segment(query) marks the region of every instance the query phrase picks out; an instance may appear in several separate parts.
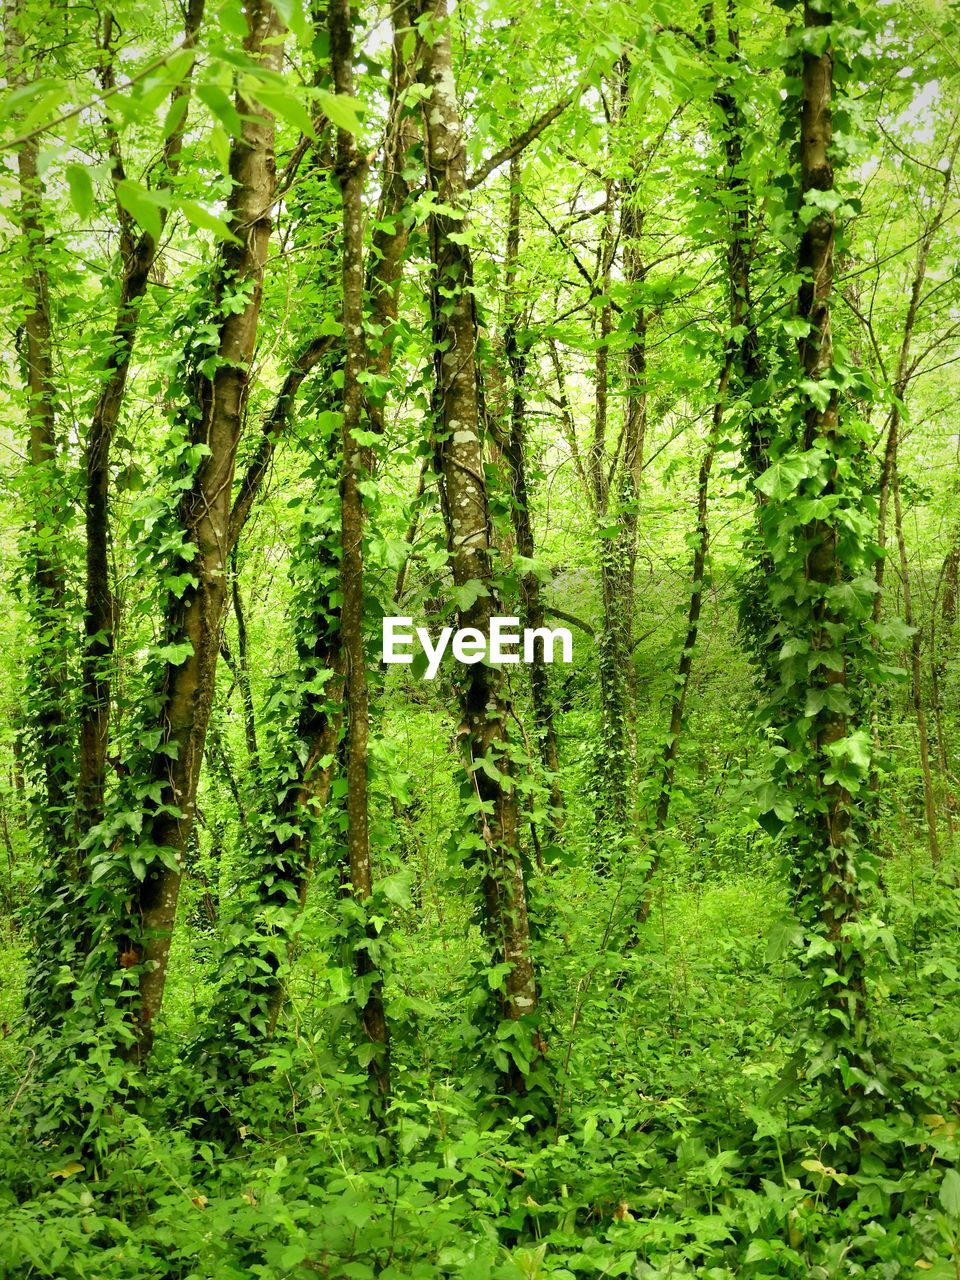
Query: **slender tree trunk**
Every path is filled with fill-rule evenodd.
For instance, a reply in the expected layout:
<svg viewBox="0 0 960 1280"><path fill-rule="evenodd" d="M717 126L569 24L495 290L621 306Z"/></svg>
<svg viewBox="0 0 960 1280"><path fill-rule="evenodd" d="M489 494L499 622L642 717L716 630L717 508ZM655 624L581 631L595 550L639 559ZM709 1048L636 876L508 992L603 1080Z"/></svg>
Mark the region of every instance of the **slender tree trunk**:
<svg viewBox="0 0 960 1280"><path fill-rule="evenodd" d="M515 294L520 242L521 169L519 155L510 160L510 189L506 257L505 287L509 314L504 335L504 344L512 381L509 434L504 443L504 454L510 471L512 495L511 513L517 554L528 559L534 559L535 547L527 487L525 401L523 387L527 364L526 345L517 335L521 318ZM530 668L531 704L541 762L549 779L550 825L555 829L562 824L563 798L559 783L559 750L547 669L542 649L536 648ZM544 626L545 617L539 576L533 571L524 571L520 577L522 623L525 628L538 629Z"/></svg>
<svg viewBox="0 0 960 1280"><path fill-rule="evenodd" d="M257 768L258 750L255 713L250 680L249 646L245 612L240 586L237 546L235 542L231 549L230 562L230 576L233 611L237 632L236 680L240 692L243 711L244 733L247 750L248 765L252 771Z"/></svg>
<svg viewBox="0 0 960 1280"><path fill-rule="evenodd" d="M743 120L732 90L723 82L713 96L722 120L725 165L724 190L733 198L726 254L730 331L713 409L711 431L698 476L696 538L692 564L686 635L680 657L670 709L669 725L660 761L660 783L653 815L654 851L646 874L647 888L641 899L637 923L644 924L648 918L652 899L649 884L661 861L656 837L666 828L687 696L699 632L709 540L708 503L709 480L722 428L731 380L737 367L745 387L752 388L761 378L761 363L752 303L750 260L750 197L742 171L742 146ZM766 467L766 441L757 415L751 414L748 425L747 454L755 476ZM729 21L727 34L733 60L740 45L736 26ZM708 27L707 45L716 43L713 26Z"/></svg>
<svg viewBox="0 0 960 1280"><path fill-rule="evenodd" d="M303 603L302 613L309 651L300 653L301 708L289 776L280 780L257 884L258 903L269 912L258 916L263 926L240 946L241 953L252 949L267 964L264 972L244 962L240 1015L252 1040L273 1036L286 998L284 971L293 947L293 934L275 908L294 906L294 915L305 906L317 854L318 817L327 804L336 766L343 714L343 663L340 604L331 602L325 565L331 549L323 532L309 555L320 575L317 595ZM371 316L367 326L377 336L368 353L368 364L385 377L389 372L398 294L409 230L403 214L410 194L410 182L402 176L406 155L418 133L415 115L412 120L399 97L410 80L413 57L405 50L401 20L403 8L395 15L391 108L384 151L381 205L365 275L370 296ZM301 384L322 358L336 353L336 340L324 336L306 344L292 366L262 430L260 442L238 488L231 518L231 541L236 546L287 426ZM235 1025L237 1013L233 991L235 954L231 951L222 958L221 997L211 1023ZM371 428L382 429L382 401L365 401ZM325 671L334 673L318 695L315 683ZM202 1044L207 1053L216 1042L217 1030ZM364 447L362 465L369 468L372 452ZM275 780L267 778L263 787L272 794ZM422 475L417 499L423 494L424 479Z"/></svg>
<svg viewBox="0 0 960 1280"><path fill-rule="evenodd" d="M852 1039L860 1041L865 1025L863 949L843 943L849 925L858 921L863 897L854 855L849 792L839 781L829 779L830 748L848 735L847 703L854 687L846 653L841 649L838 660L816 669L817 689L823 704L812 725L810 744L816 754L818 802L808 813L812 859L800 869L801 890L818 913L835 955L836 983L826 994L838 1017L848 1022ZM831 304L834 280L835 215L820 206L803 230L798 252L799 275L798 316L808 324L808 333L798 341L801 375L815 383L829 377L833 363ZM834 175L830 156L832 139L833 52L828 33L822 52L803 51L800 135L801 196L834 190ZM843 632L849 621L836 614L829 600L830 589L842 580L844 570L838 549L838 524L817 518L804 527L806 577L816 601L809 649L831 652L836 648L835 634ZM830 448L839 441L838 389L831 385L826 402L808 395L804 417L804 446L808 449L818 440ZM804 24L807 31L818 34L833 23L829 7L821 11L805 0Z"/></svg>
<svg viewBox="0 0 960 1280"><path fill-rule="evenodd" d="M109 569L109 470L112 441L122 408L139 321L141 303L157 253L158 243L147 230L134 237L130 216L118 202L122 275L118 306L101 387L90 424L86 444L85 530L86 534L85 624L76 803L78 829L81 836L102 818L108 745L114 630L114 606ZM177 173L186 122L186 111L164 145L163 168L170 175ZM204 0L190 0L185 15L183 49L195 48L204 10ZM113 86L111 40L113 20L109 13L105 20L102 79L106 90ZM110 125L114 182L124 179L124 171L117 136ZM172 94L172 104L189 94L189 73Z"/></svg>
<svg viewBox="0 0 960 1280"><path fill-rule="evenodd" d="M944 660L941 655L939 634L937 622L937 602L935 597L930 620L930 658L931 702L934 720L934 727L941 778L943 802L943 811L947 826L948 834L951 844L955 836L955 784L951 762L951 750L943 717L943 699L941 680L945 670Z"/></svg>
<svg viewBox="0 0 960 1280"><path fill-rule="evenodd" d="M556 404L560 411L560 426L571 455L581 491L592 512L594 495L581 455L573 415L570 404L563 367L561 363L556 341L552 336L547 340L557 385L557 393Z"/></svg>
<svg viewBox="0 0 960 1280"><path fill-rule="evenodd" d="M501 611L493 585L490 526L482 454L476 363L476 323L470 289L472 277L470 257L462 238L466 186L464 144L453 73L446 0L423 0L418 16L427 29L421 61L421 77L429 92L424 107L429 182L441 205L458 211L456 215L433 211L429 222L434 274L431 301L436 372L436 448L443 485L443 508L454 583L476 597L459 608L459 624L488 635L490 619ZM482 663L469 666L461 689L463 721L460 731L468 772L482 807L478 816L486 931L493 953L510 966L502 991L502 1015L510 1021L534 1013L538 999L527 914L524 876L518 840L519 810L508 751L506 725L507 709L502 672ZM523 1082L514 1071L509 1082L519 1088Z"/></svg>
<svg viewBox="0 0 960 1280"><path fill-rule="evenodd" d="M613 326L609 294L615 243L616 184L610 179L606 184L606 208L600 250L600 287L605 300L600 308L598 341L595 358L595 393L594 430L587 457L587 471L593 496L593 503L601 528L597 546L603 619L597 647L600 682L600 750L598 762L598 815L601 827L609 827L615 835L625 833L631 780L628 724L631 720L629 667L633 655L623 646L627 628L620 557L620 537L609 529L611 490L606 446L609 406L609 337Z"/></svg>
<svg viewBox="0 0 960 1280"><path fill-rule="evenodd" d="M413 53L405 47L410 31L411 0L400 0L391 13L393 29L389 114L386 128L380 199L375 228L371 240L372 250L366 274L370 301L370 340L369 362L373 371L384 380L390 373L400 291L412 218L407 207L413 191L413 179L403 175L415 172L410 153L420 140L418 113L405 99L406 92L415 79L415 55L419 41L415 40ZM372 430L383 432L383 392L379 389L376 395L367 395L367 410Z"/></svg>
<svg viewBox="0 0 960 1280"><path fill-rule="evenodd" d="M902 406L911 378L910 358L916 321L922 299L930 251L934 240L942 225L950 192L954 165L960 148L959 133L942 172L943 184L931 218L919 242L907 309L901 331L901 340L893 389L893 401L888 418L886 440L880 478L877 542L881 549L885 551L890 489L896 474ZM886 557L882 554L877 562L875 573L877 588L873 604L873 616L875 623L880 618Z"/></svg>
<svg viewBox="0 0 960 1280"><path fill-rule="evenodd" d="M37 725L37 753L41 763L44 793L42 805L46 852L53 865L65 867L72 768L68 718L68 670L62 623L66 606L65 572L58 553L58 533L64 517L57 474L56 401L53 368L49 284L46 262L38 138L30 137L15 149L19 184L19 217L23 266L24 311L22 352L29 424L29 460L25 484L34 532L30 548L33 624L38 636L36 705L31 708L31 718ZM12 90L25 86L23 14L18 0L7 0L5 7L5 48L8 84Z"/></svg>
<svg viewBox="0 0 960 1280"><path fill-rule="evenodd" d="M360 378L367 366L363 310L364 291L362 197L366 168L350 131L338 128L336 168L343 204L342 311L345 340L345 357L342 407L341 562L341 632L346 681L347 751L347 851L351 888L356 899L366 906L373 892L368 807L368 748L369 726L368 693L362 624L364 596L363 544L364 514L361 486L367 473L365 450L354 434L362 427L364 406ZM389 1039L382 998L382 976L378 973L376 928L368 923L366 940L358 945L353 958L359 978L374 975L361 1016L367 1036L377 1051L370 1063L371 1076L382 1096L389 1094ZM330 0L328 11L332 63L336 93L353 95L353 45L349 0Z"/></svg>
<svg viewBox="0 0 960 1280"><path fill-rule="evenodd" d="M186 844L195 817L195 801L212 699L227 586L232 481L248 391L249 370L256 338L267 250L272 228L271 209L276 176L273 117L260 106L237 95L237 109L244 122L231 152L229 214L239 242L226 242L221 251L223 285L248 285L244 308L226 315L219 324L219 365L213 376L200 382L200 414L194 437L209 448L181 505L183 531L198 550L192 569L197 581L171 609L167 629L169 635L189 640L192 652L180 665L168 665L163 686L163 740L176 754L156 756L166 804L175 811L157 814L143 829L149 846L169 851L168 861L153 860L137 890L135 906L141 929L135 949L141 968L136 1054L142 1062L152 1049L154 1021L161 1008ZM278 72L282 62L282 24L269 0L251 0L246 10L248 31L244 52L269 71Z"/></svg>
<svg viewBox="0 0 960 1280"><path fill-rule="evenodd" d="M655 841L667 826L686 701L698 639L709 543L708 505L710 476L721 429L733 361L734 346L730 342L719 380L710 436L702 459L698 477L696 539L691 572L691 585L687 617L687 627L676 676L670 709L669 726L660 761L660 779L652 825ZM645 876L647 887L641 899L637 915L639 925L644 924L648 918L652 901L650 882L660 863L660 854L655 842L653 855Z"/></svg>
<svg viewBox="0 0 960 1280"><path fill-rule="evenodd" d="M894 460L893 473L890 481L894 503L895 534L898 548L903 598L903 620L907 627L913 629L910 645L911 699L918 730L920 765L924 798L924 808L929 852L934 866L940 863L940 849L934 788L930 760L928 721L923 695L922 666L922 630L915 625L912 601L912 587L903 526L903 518L898 468Z"/></svg>
<svg viewBox="0 0 960 1280"><path fill-rule="evenodd" d="M305 905L315 863L310 837L311 825L324 810L329 800L342 724L342 657L339 634L329 637L327 655L317 655L317 668L335 671L333 686L322 703L315 698L306 703L300 715L298 738L308 747L299 785L290 787L284 798L280 819L286 817L295 833L281 843L276 837L272 860L281 872L277 880L295 887L297 908L300 912ZM279 973L283 959L278 954L273 978L267 983L267 1039L274 1034L286 995L286 987ZM269 895L270 879L260 882Z"/></svg>
<svg viewBox="0 0 960 1280"><path fill-rule="evenodd" d="M621 598L618 608L619 623L622 633L619 645L626 687L626 724L628 772L624 782L630 787L635 776L637 751L636 732L637 697L634 640L635 586L640 497L648 412L647 373L648 310L641 299L646 275L641 245L645 216L640 204L635 175L624 186L621 199L621 221L620 236L623 247L624 282L633 292L631 340L625 358L625 404L618 464L615 478L621 530L616 542L618 593ZM625 70L622 91L625 110L627 98L627 83ZM634 166L640 168L642 157L635 157ZM635 815L635 804L629 808Z"/></svg>

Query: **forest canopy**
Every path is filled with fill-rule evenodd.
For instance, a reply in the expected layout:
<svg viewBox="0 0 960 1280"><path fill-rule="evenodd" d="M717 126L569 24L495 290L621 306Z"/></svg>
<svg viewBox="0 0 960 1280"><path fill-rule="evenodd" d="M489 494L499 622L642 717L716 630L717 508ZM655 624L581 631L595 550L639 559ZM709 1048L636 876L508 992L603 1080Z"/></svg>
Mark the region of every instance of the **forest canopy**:
<svg viewBox="0 0 960 1280"><path fill-rule="evenodd" d="M400 0L389 6L338 0L4 0L0 123L0 841L0 1276L163 1280L658 1277L960 1277L960 886L956 829L960 816L960 427L960 9L941 0L717 0L679 5L650 0Z"/></svg>

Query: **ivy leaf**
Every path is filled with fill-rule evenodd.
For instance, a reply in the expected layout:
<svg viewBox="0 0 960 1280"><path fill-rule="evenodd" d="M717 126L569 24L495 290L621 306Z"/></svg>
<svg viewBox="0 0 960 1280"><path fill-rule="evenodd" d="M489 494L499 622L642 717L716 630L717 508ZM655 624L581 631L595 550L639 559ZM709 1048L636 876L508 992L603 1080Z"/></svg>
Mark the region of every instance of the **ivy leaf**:
<svg viewBox="0 0 960 1280"><path fill-rule="evenodd" d="M474 579L454 588L453 595L459 610L468 611L478 599L489 595L489 591L486 585L480 580Z"/></svg>
<svg viewBox="0 0 960 1280"><path fill-rule="evenodd" d="M804 479L811 475L816 464L809 457L797 456L788 456L771 464L756 480L756 487L774 501L780 501L793 494Z"/></svg>

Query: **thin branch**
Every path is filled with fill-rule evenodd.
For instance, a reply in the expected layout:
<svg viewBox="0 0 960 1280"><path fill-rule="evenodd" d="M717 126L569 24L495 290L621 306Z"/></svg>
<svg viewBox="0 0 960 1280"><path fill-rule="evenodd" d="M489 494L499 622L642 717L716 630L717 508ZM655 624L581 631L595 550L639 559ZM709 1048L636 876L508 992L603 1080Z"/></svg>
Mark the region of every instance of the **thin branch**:
<svg viewBox="0 0 960 1280"><path fill-rule="evenodd" d="M299 388L309 373L333 346L332 336L324 336L311 342L303 349L286 376L272 410L264 421L261 438L256 452L245 473L231 511L229 535L230 546L234 545L248 517L272 461L276 445L287 425L291 408Z"/></svg>
<svg viewBox="0 0 960 1280"><path fill-rule="evenodd" d="M524 151L573 101L579 90L571 90L520 134L481 165L466 179L466 189L471 190L482 184L492 172Z"/></svg>

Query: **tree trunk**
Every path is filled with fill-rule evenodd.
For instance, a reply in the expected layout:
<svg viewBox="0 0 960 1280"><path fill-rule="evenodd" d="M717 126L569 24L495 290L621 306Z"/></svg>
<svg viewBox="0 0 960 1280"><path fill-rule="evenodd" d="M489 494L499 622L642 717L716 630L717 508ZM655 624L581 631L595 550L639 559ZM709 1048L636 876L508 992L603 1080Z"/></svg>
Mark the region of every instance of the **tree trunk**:
<svg viewBox="0 0 960 1280"><path fill-rule="evenodd" d="M135 952L142 963L136 1053L142 1062L152 1049L154 1020L161 1009L185 847L194 820L196 795L212 699L227 586L232 481L247 397L249 370L255 344L267 250L272 228L271 209L276 176L273 118L264 108L237 95L237 107L244 125L231 150L229 216L240 243L226 242L221 251L221 286L249 285L243 309L225 315L219 325L219 364L212 377L200 379L200 415L193 441L208 446L180 508L184 531L197 550L192 571L198 583L169 609L167 635L190 641L192 652L180 665L168 664L163 685L163 740L176 756L158 755L157 778L163 784L163 800L175 813L160 813L144 826L147 844L167 851L167 861L153 860L137 890L135 906L141 929ZM269 0L252 0L246 10L248 31L244 51L269 71L277 72L282 64L282 24Z"/></svg>
<svg viewBox="0 0 960 1280"><path fill-rule="evenodd" d="M108 745L114 626L114 604L109 575L109 473L111 445L123 402L139 321L140 307L157 253L158 242L145 230L134 240L129 214L117 203L123 272L114 328L104 368L104 378L91 421L86 444L85 531L86 535L85 626L76 803L78 833L81 837L102 818ZM177 173L186 122L186 111L164 145L163 167L168 175ZM191 0L185 14L183 49L195 48L204 10L204 0ZM105 20L103 81L106 90L113 85L110 42L113 19L109 13ZM118 143L111 127L114 182L125 177ZM179 83L171 97L171 104L189 94L189 77ZM167 211L160 209L161 226Z"/></svg>
<svg viewBox="0 0 960 1280"><path fill-rule="evenodd" d="M710 476L722 424L733 360L733 344L731 343L720 375L714 407L711 433L702 460L698 476L697 499L696 545L693 554L686 634L678 665L670 711L669 725L660 761L660 779L652 825L655 840L665 830L669 816L676 765L686 701L698 638L709 542L708 502ZM638 923L644 925L649 915L652 900L650 882L660 863L660 853L655 843L653 854L645 876L646 888L641 899L637 915Z"/></svg>
<svg viewBox="0 0 960 1280"><path fill-rule="evenodd" d="M885 550L890 489L896 474L902 407L911 378L910 360L915 324L922 300L930 250L943 221L951 187L954 166L960 146L960 135L958 135L942 172L943 184L933 214L919 242L907 309L901 331L901 341L893 389L893 401L888 418L883 462L881 467L877 540L881 550ZM874 597L873 616L875 622L880 619L886 557L882 554L877 562L875 574L878 589Z"/></svg>
<svg viewBox="0 0 960 1280"><path fill-rule="evenodd" d="M360 378L367 366L363 310L364 295L362 197L366 168L350 131L338 128L336 168L343 204L342 301L345 353L342 407L341 560L341 634L346 681L347 751L347 854L352 892L365 912L373 891L368 808L368 749L369 727L368 693L362 622L364 597L363 543L364 513L361 487L367 474L366 451L353 434L362 427L364 405ZM359 978L373 978L361 1016L365 1032L376 1051L370 1062L371 1078L381 1096L389 1095L389 1039L382 998L382 976L379 972L377 928L368 922L365 940L355 946L354 961ZM337 94L353 95L353 47L349 0L331 0L328 9L332 66Z"/></svg>
<svg viewBox="0 0 960 1280"><path fill-rule="evenodd" d="M25 485L33 532L30 549L33 625L37 632L36 694L30 717L37 725L37 750L43 777L43 820L46 854L54 866L65 868L72 767L67 710L69 705L67 657L62 627L66 609L65 572L58 553L58 533L64 521L63 505L57 473L56 402L53 368L49 286L44 246L46 237L42 205L43 188L38 169L39 144L36 136L23 140L16 149L19 184L19 215L24 275L24 309L22 354L29 423L29 456ZM23 15L18 0L7 0L5 8L5 49L8 83L12 91L25 86Z"/></svg>
<svg viewBox="0 0 960 1280"><path fill-rule="evenodd" d="M713 407L711 431L698 476L696 540L692 562L687 628L671 701L668 730L660 760L660 780L653 816L654 849L646 875L647 886L639 903L638 924L646 923L652 902L650 882L661 862L657 838L667 825L685 707L699 631L709 540L708 503L709 480L722 428L730 383L737 365L745 388L752 388L760 378L761 366L751 295L749 194L741 171L743 121L734 96L724 83L713 96L722 119L725 166L724 189L733 199L726 259L730 332ZM766 467L766 443L756 415L751 414L747 434L747 453L755 476ZM739 48L738 31L730 22L727 33L732 52ZM707 38L709 47L715 44L715 32L710 26Z"/></svg>
<svg viewBox="0 0 960 1280"><path fill-rule="evenodd" d="M838 976L825 995L834 1015L849 1027L851 1042L861 1044L865 1026L864 951L846 941L847 927L858 920L862 903L862 888L855 859L855 838L851 829L850 794L840 781L830 779L830 748L848 736L848 698L854 687L844 641L834 640L850 631L850 619L837 613L830 600L830 590L844 579L836 522L816 518L804 527L805 573L813 601L810 652L840 650L838 659L814 669L815 690L821 705L809 729L818 798L805 815L810 843L797 851L800 888L809 910L818 915L832 949L830 960ZM798 341L801 374L814 383L830 376L833 363L831 303L834 281L835 214L819 206L802 233L798 254L799 275L798 316L808 324L808 333ZM833 52L828 38L822 53L803 49L800 136L801 200L810 192L830 192L835 188L830 152L832 140ZM819 440L830 450L839 446L838 392L830 383L826 402L806 395L803 420L805 449ZM820 10L805 0L804 25L813 34L833 24L830 9ZM836 467L828 493L837 484Z"/></svg>
<svg viewBox="0 0 960 1280"><path fill-rule="evenodd" d="M512 495L511 514L517 554L528 559L534 559L535 548L527 485L524 381L527 363L527 345L518 338L520 316L515 291L520 243L520 214L521 174L519 156L510 161L510 188L505 277L506 303L509 312L504 335L504 346L511 372L512 388L509 431L503 450L510 472ZM547 669L542 649L536 647L530 667L531 704L541 762L549 780L550 826L555 830L562 824L563 798L559 783L559 750ZM533 629L543 628L545 619L540 581L536 571L525 571L519 576L523 627Z"/></svg>
<svg viewBox="0 0 960 1280"><path fill-rule="evenodd" d="M459 609L459 625L488 635L490 619L501 609L493 587L490 526L482 455L476 363L476 323L470 290L472 275L469 251L461 242L466 191L464 142L452 66L449 24L445 0L422 0L419 17L427 30L421 61L421 77L429 92L423 103L429 184L442 204L458 213L433 212L429 224L434 273L431 301L436 374L436 450L442 482L442 503L454 583L467 592ZM535 1012L538 998L527 916L524 876L518 840L519 811L508 751L506 720L508 712L501 671L480 663L468 667L461 688L463 722L460 731L468 773L482 808L478 814L486 934L494 957L510 965L501 994L503 1017L511 1021ZM521 1086L517 1072L510 1072L510 1084Z"/></svg>
<svg viewBox="0 0 960 1280"><path fill-rule="evenodd" d="M595 359L595 398L593 435L587 455L587 470L601 533L597 543L603 623L597 642L600 694L600 749L598 763L598 816L600 828L608 827L616 835L626 832L628 803L632 780L628 725L633 716L629 701L631 685L627 671L633 660L624 643L627 626L620 559L620 535L612 536L609 526L610 487L606 445L609 405L609 336L613 326L609 295L615 240L616 183L609 179L606 184L606 208L600 249L601 261L599 286L604 298L599 315L599 337Z"/></svg>
<svg viewBox="0 0 960 1280"><path fill-rule="evenodd" d="M249 646L245 611L240 586L237 546L234 542L230 555L230 577L233 612L237 630L237 654L235 676L240 693L243 712L244 734L247 749L248 765L252 771L257 767L258 749L255 712L250 681Z"/></svg>
<svg viewBox="0 0 960 1280"><path fill-rule="evenodd" d="M916 626L913 611L911 578L903 527L903 518L898 468L895 460L890 481L894 503L895 534L898 548L903 598L903 620L907 627L913 629L910 645L911 699L918 729L920 765L924 799L924 808L928 845L932 863L936 866L941 860L934 787L930 761L929 734L926 708L923 695L922 666L922 629Z"/></svg>

